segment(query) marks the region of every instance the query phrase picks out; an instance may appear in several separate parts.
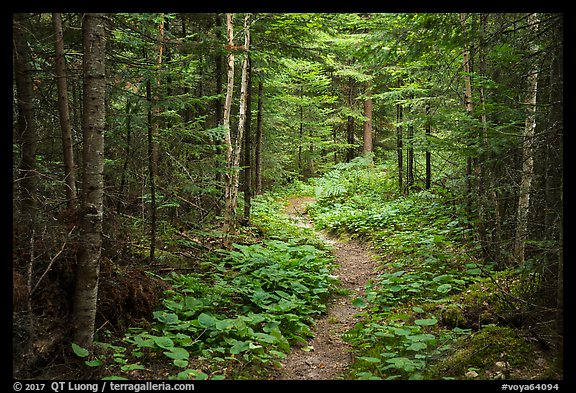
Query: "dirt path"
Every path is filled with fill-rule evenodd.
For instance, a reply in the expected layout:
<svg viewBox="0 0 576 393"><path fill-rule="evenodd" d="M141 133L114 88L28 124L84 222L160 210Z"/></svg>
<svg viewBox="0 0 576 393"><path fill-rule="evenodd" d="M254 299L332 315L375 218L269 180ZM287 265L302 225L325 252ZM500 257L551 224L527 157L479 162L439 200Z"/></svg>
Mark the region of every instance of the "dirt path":
<svg viewBox="0 0 576 393"><path fill-rule="evenodd" d="M364 286L369 279L375 275L376 262L365 245L354 241L347 241L330 237L323 233L318 233L321 237L332 245L338 269L333 273L340 278L340 287L346 290L347 294L334 297L328 307L327 313L320 318L312 329L315 335L313 339L303 346L293 347L292 351L282 363L284 367L276 379L285 380L326 380L342 378L341 375L353 360L350 350L351 346L340 338L341 334L352 328L356 321L355 315L361 310L351 304L352 300L364 292ZM298 222L299 226L314 227L305 213L307 204L311 203L314 199L310 197L291 198L285 212Z"/></svg>

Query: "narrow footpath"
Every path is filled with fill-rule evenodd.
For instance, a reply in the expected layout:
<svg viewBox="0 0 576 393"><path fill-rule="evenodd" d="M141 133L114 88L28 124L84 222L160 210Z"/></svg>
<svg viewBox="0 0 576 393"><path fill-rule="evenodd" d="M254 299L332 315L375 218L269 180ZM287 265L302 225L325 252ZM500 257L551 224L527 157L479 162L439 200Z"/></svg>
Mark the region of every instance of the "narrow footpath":
<svg viewBox="0 0 576 393"><path fill-rule="evenodd" d="M336 295L328 305L327 312L320 318L312 329L316 336L306 344L293 347L291 353L282 361L283 368L276 379L283 380L329 380L342 378L342 374L353 361L350 345L341 339L341 335L353 327L357 320L355 316L361 310L351 304L353 299L364 294L364 286L368 280L376 275L375 271L377 264L367 246L358 242L339 239L331 237L321 232L317 232L321 238L332 245L338 268L332 273L340 278L340 287L346 295ZM306 214L306 206L315 200L311 197L299 197L290 199L285 212L301 226L312 228L313 224Z"/></svg>

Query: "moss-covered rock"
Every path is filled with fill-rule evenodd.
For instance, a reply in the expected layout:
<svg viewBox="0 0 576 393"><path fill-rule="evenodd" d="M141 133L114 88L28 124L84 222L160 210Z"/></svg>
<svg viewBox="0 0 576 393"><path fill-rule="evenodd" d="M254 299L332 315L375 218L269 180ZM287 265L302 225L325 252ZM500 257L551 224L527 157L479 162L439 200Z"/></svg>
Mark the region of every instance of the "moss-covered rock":
<svg viewBox="0 0 576 393"><path fill-rule="evenodd" d="M450 377L460 379L479 379L510 378L516 371L531 363L537 349L534 344L523 339L513 328L490 325L484 327L477 332L458 341L454 347L453 352L442 360L431 366L430 371L435 379L441 377Z"/></svg>

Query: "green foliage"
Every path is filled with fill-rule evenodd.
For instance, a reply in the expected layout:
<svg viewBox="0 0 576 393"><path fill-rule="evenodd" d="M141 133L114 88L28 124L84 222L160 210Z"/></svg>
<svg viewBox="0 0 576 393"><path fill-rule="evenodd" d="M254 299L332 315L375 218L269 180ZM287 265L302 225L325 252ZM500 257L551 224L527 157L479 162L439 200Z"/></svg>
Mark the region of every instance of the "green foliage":
<svg viewBox="0 0 576 393"><path fill-rule="evenodd" d="M169 361L174 369L171 378L221 379L225 376L216 371L227 367L240 369L257 365L273 364L285 356L294 342L305 342L312 336L311 327L317 317L326 310L326 301L337 280L330 272L332 258L326 248L319 248L309 243L323 244L318 240L314 240L311 233L301 234L299 242L287 240L295 235L298 227L281 213L281 206L273 197L261 198L255 206L262 216L256 219L272 238L264 239L256 244L234 244L232 249L214 250L201 265L201 272L186 274L171 273L165 280L170 286L163 301L163 307L153 313L155 322L149 327L132 328L125 336L122 371L160 361ZM198 360L204 365L201 371L190 368ZM265 212L276 212L268 217ZM240 374L231 376L241 378Z"/></svg>
<svg viewBox="0 0 576 393"><path fill-rule="evenodd" d="M451 349L460 335L469 335L470 329L455 313L453 323L446 325L448 315L445 311L461 293L482 280L483 272L490 269L474 257L474 240L464 212L446 201L445 194L432 190L416 192L401 199L392 191L396 186L384 168L371 165L359 158L349 163L337 165L322 178L314 180L317 201L309 210L317 227L361 237L374 245L382 261L381 272L366 285L364 296L353 299L353 304L362 309L362 320L343 336L354 346L356 360L348 372L349 378L368 379L421 379L427 377L427 368Z"/></svg>

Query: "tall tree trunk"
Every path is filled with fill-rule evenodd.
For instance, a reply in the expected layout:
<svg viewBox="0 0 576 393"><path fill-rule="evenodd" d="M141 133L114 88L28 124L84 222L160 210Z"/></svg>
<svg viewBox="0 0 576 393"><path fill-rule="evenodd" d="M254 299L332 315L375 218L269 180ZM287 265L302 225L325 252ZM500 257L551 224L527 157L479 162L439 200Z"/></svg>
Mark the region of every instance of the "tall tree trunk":
<svg viewBox="0 0 576 393"><path fill-rule="evenodd" d="M556 335L555 344L557 355L557 366L561 371L563 363L563 191L563 142L562 138L563 128L563 47L559 44L554 52L550 72L550 90L549 99L550 105L546 120L548 124L547 131L544 135L545 141L545 215L544 219L545 225L545 239L554 245L550 251L546 253L545 263L544 286L550 288L554 288L556 292L556 299L550 303L555 304ZM563 16L560 15L554 25L555 42L561 43L563 38Z"/></svg>
<svg viewBox="0 0 576 393"><path fill-rule="evenodd" d="M243 157L243 182L244 204L244 221L249 224L251 211L252 185L252 146L251 123L252 73L251 59L248 53L247 56L247 65L248 69L246 101L246 112Z"/></svg>
<svg viewBox="0 0 576 393"><path fill-rule="evenodd" d="M406 173L406 184L405 191L408 195L412 190L414 183L414 150L413 146L414 140L414 127L411 121L407 128L407 140L408 144L407 149L407 155L406 162L407 160ZM409 112L412 112L412 105L408 105Z"/></svg>
<svg viewBox="0 0 576 393"><path fill-rule="evenodd" d="M77 203L76 180L76 170L74 160L71 124L69 108L68 92L64 48L62 22L60 13L53 13L52 16L55 33L55 51L56 55L55 68L55 74L57 83L58 95L58 106L62 138L64 165L64 176L66 187L65 193L67 203L67 207L70 211L75 208Z"/></svg>
<svg viewBox="0 0 576 393"><path fill-rule="evenodd" d="M426 118L427 116L425 130L426 139L427 143L426 142L425 163L425 189L430 189L431 185L431 153L429 144L431 135L431 126L430 111L431 113L430 103L427 103L426 106Z"/></svg>
<svg viewBox="0 0 576 393"><path fill-rule="evenodd" d="M519 192L517 214L517 219L515 240L514 255L517 264L523 264L525 261L525 243L527 238L528 228L528 217L530 202L531 186L534 175L534 150L533 146L536 126L536 113L538 78L538 65L535 61L527 78L528 90L525 98L526 112L525 126L523 134L523 143L522 175ZM528 22L533 30L537 32L539 22L538 15L534 13L528 17ZM530 53L535 54L538 50L537 44L531 43Z"/></svg>
<svg viewBox="0 0 576 393"><path fill-rule="evenodd" d="M148 158L150 194L150 239L149 256L150 264L154 262L155 256L157 221L156 190L156 180L158 173L158 145L157 141L159 130L159 120L160 114L159 99L161 80L160 75L163 59L163 51L164 23L162 19L158 26L156 50L157 55L155 63L156 67L156 72L155 89L152 88L150 79L147 83L147 98L149 102L148 121Z"/></svg>
<svg viewBox="0 0 576 393"><path fill-rule="evenodd" d="M257 116L257 122L255 140L255 159L255 191L257 195L262 195L262 150L263 136L262 129L263 107L263 83L261 79L259 79L258 84L258 93Z"/></svg>
<svg viewBox="0 0 576 393"><path fill-rule="evenodd" d="M397 159L398 177L399 192L404 195L403 174L403 134L402 130L403 112L402 104L399 101L396 105L396 139ZM402 82L399 78L398 83L398 87L401 87Z"/></svg>
<svg viewBox="0 0 576 393"><path fill-rule="evenodd" d="M33 88L31 58L28 46L27 29L28 15L19 13L13 16L14 48L14 67L16 91L16 99L18 111L17 124L18 139L21 147L21 157L19 167L19 185L21 208L21 213L29 219L33 219L36 211L36 191L38 179L36 168L36 155L38 140L34 119L33 96Z"/></svg>
<svg viewBox="0 0 576 393"><path fill-rule="evenodd" d="M226 164L227 172L225 175L225 199L224 218L223 231L227 233L233 229L233 223L234 219L233 215L234 211L232 201L232 176L231 169L233 157L233 148L230 121L232 106L234 83L234 68L235 62L233 34L233 14L227 13L226 17L227 45L228 49L227 62L227 85L225 101L223 111L224 142L226 147Z"/></svg>
<svg viewBox="0 0 576 393"><path fill-rule="evenodd" d="M81 220L82 241L79 247L77 259L76 283L73 313L74 342L83 347L91 347L93 341L96 315L102 238L103 208L103 192L105 108L105 53L106 43L104 14L85 14L83 22L83 46L84 50L83 67L84 86L83 91L83 170Z"/></svg>
<svg viewBox="0 0 576 393"><path fill-rule="evenodd" d="M349 115L347 119L347 142L349 145L353 145L355 142L354 131L354 116ZM348 105L351 111L353 107L354 81L351 76L348 80ZM355 154L355 149L353 146L349 146L347 150L346 158L346 162L350 162L354 158Z"/></svg>
<svg viewBox="0 0 576 393"><path fill-rule="evenodd" d="M364 113L365 121L364 119L363 148L363 155L367 156L371 153L373 153L373 130L372 125L373 103L371 93L371 89L369 85L367 88L365 101L364 102Z"/></svg>
<svg viewBox="0 0 576 393"><path fill-rule="evenodd" d="M463 51L463 64L465 88L464 102L467 113L471 116L473 112L473 110L471 76L470 51L467 47ZM468 212L471 212L472 208L472 157L468 154L466 164L466 204ZM467 13L461 13L460 18L463 36L466 37L467 31L466 25Z"/></svg>
<svg viewBox="0 0 576 393"><path fill-rule="evenodd" d="M229 233L233 232L236 225L236 219L237 199L239 187L239 172L240 156L243 138L246 125L247 101L248 97L248 53L244 57L242 65L241 90L240 94L239 117L238 131L233 142L230 130L229 120L232 98L232 92L234 81L234 59L233 52L230 51L228 63L228 85L225 109L225 140L227 147L227 181L225 195L225 203L224 222L223 231ZM244 44L242 48L244 51L248 52L250 41L250 15L246 15L244 22ZM227 13L227 22L228 40L231 50L233 47L233 38L232 15Z"/></svg>
<svg viewBox="0 0 576 393"><path fill-rule="evenodd" d="M132 131L132 110L131 101L128 97L126 101L126 106L125 113L126 117L125 130L126 130L125 143L124 159L121 176L119 191L120 197L118 198L117 209L117 213L121 214L122 212L124 201L126 198L124 192L126 181L128 166L131 155Z"/></svg>

